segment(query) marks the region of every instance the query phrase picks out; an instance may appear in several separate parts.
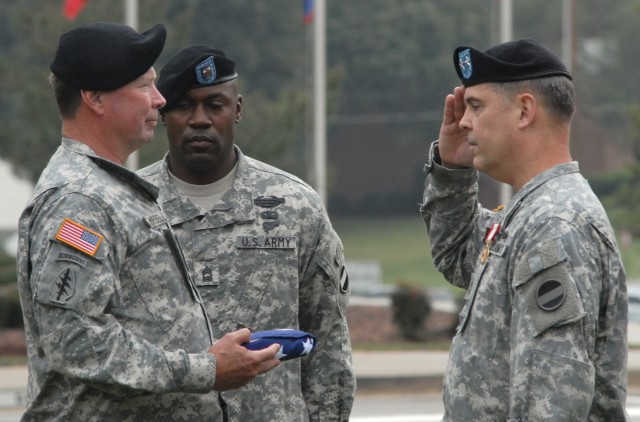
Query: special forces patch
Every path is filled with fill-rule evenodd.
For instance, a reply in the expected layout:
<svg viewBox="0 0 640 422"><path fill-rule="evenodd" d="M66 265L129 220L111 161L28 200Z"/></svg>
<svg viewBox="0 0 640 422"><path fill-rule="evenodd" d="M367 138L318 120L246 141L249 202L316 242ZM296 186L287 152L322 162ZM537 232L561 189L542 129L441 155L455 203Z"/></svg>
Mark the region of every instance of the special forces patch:
<svg viewBox="0 0 640 422"><path fill-rule="evenodd" d="M72 297L75 292L75 277L71 268L67 267L52 281L50 289L50 301L60 304L64 304Z"/></svg>
<svg viewBox="0 0 640 422"><path fill-rule="evenodd" d="M471 77L473 70L471 59L470 50L466 49L458 53L459 66L462 74L465 79L469 79Z"/></svg>
<svg viewBox="0 0 640 422"><path fill-rule="evenodd" d="M567 296L565 287L559 280L550 279L543 282L538 288L536 293L536 297L539 307L546 311L553 311L559 308L564 302Z"/></svg>

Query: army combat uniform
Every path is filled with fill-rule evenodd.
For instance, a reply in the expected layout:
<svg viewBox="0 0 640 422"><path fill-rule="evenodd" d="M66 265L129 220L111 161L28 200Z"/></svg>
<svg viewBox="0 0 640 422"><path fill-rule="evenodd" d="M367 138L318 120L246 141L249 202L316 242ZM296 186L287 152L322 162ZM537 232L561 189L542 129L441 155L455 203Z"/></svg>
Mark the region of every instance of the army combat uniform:
<svg viewBox="0 0 640 422"><path fill-rule="evenodd" d="M604 210L573 162L556 166L531 179L503 209L491 212L479 206L477 195L477 170L450 170L440 166L435 142L425 169L427 175L422 212L431 242L434 263L450 283L467 290L444 381L445 421L625 421L627 347L626 343L627 301L624 270L613 233Z"/></svg>
<svg viewBox="0 0 640 422"><path fill-rule="evenodd" d="M195 289L183 275L187 272L177 243L155 198L157 190L129 171L111 162L96 157L88 146L63 138L62 145L53 156L35 188L35 192L19 222L20 237L18 258L20 290L28 348L28 404L23 420L98 421L222 421L221 410L216 393L211 391L215 380L215 356L206 352L212 341L208 321Z"/></svg>
<svg viewBox="0 0 640 422"><path fill-rule="evenodd" d="M317 336L317 348L308 356L288 361L240 389L223 393L231 421L303 421L307 420L324 422L348 420L355 391L355 380L352 366L350 341L345 315L348 297L348 287L341 242L331 225L320 199L306 184L289 174L245 156L236 148L238 155L237 173L232 187L210 211L206 211L183 195L170 180L166 158L138 172L147 180L160 187L161 204L183 247L195 281L212 320L216 338L244 326L254 331L282 328L300 329Z"/></svg>

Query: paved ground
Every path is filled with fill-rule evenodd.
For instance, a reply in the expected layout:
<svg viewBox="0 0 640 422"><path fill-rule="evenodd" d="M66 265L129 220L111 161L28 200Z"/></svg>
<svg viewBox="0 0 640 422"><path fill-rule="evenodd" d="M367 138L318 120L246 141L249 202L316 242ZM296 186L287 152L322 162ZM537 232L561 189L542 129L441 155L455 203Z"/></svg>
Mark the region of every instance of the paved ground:
<svg viewBox="0 0 640 422"><path fill-rule="evenodd" d="M447 352L396 351L382 352L356 351L354 355L354 365L358 382L358 394L396 393L440 392L442 384L442 376L447 360ZM0 368L0 409L18 408L22 406L27 382L27 371L25 366L7 366ZM640 392L640 350L630 350L629 355L629 390L636 393Z"/></svg>
<svg viewBox="0 0 640 422"><path fill-rule="evenodd" d="M427 392L439 394L441 390L443 372L447 362L448 353L433 351L429 352L421 351L356 351L353 356L355 369L358 382L358 394L411 394ZM2 415L8 412L12 414L21 414L26 392L27 378L27 370L25 366L0 366L0 422L4 422ZM628 370L629 374L629 394L640 394L640 334L640 321L629 323L629 345L633 347L629 354ZM388 300L377 306L388 306ZM371 300L366 300L367 304L371 305Z"/></svg>

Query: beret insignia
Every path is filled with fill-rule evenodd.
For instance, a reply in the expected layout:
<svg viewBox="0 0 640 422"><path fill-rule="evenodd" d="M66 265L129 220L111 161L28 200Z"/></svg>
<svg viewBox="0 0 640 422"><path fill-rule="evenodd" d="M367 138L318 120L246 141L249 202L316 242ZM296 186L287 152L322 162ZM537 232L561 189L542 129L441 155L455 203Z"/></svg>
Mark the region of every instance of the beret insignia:
<svg viewBox="0 0 640 422"><path fill-rule="evenodd" d="M197 79L200 84L205 85L211 84L216 79L217 73L213 58L213 56L208 57L208 58L196 65L195 70Z"/></svg>
<svg viewBox="0 0 640 422"><path fill-rule="evenodd" d="M473 70L471 61L470 50L466 49L458 53L460 70L462 75L465 79L470 79Z"/></svg>

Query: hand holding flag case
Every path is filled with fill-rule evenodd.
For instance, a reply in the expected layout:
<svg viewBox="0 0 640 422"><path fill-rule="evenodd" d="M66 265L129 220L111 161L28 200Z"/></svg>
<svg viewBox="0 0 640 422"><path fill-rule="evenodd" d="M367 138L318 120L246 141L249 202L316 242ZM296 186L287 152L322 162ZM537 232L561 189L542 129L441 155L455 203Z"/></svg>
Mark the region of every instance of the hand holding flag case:
<svg viewBox="0 0 640 422"><path fill-rule="evenodd" d="M275 343L280 344L280 349L277 356L280 361L284 361L308 355L314 348L316 344L316 340L315 336L302 331L291 329L275 329L273 330L261 331L252 333L250 342L243 344L248 350L260 350L266 348Z"/></svg>

